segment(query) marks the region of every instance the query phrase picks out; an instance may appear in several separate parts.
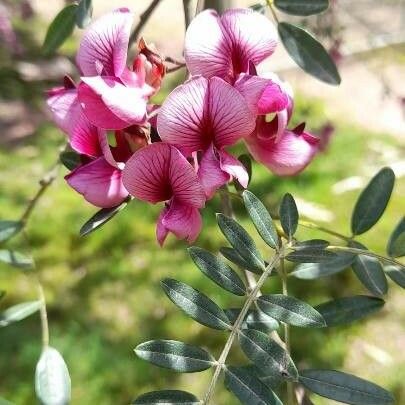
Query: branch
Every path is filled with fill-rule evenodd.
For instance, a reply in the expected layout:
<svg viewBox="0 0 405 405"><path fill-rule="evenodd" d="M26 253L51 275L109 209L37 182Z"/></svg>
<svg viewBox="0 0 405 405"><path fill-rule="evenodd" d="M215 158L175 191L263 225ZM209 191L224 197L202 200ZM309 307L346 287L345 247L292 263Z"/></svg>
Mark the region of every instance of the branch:
<svg viewBox="0 0 405 405"><path fill-rule="evenodd" d="M160 0L152 0L151 4L148 7L140 16L140 20L137 26L136 26L129 39L129 46L135 41L136 41L140 33L148 21L155 9L158 5L160 2Z"/></svg>

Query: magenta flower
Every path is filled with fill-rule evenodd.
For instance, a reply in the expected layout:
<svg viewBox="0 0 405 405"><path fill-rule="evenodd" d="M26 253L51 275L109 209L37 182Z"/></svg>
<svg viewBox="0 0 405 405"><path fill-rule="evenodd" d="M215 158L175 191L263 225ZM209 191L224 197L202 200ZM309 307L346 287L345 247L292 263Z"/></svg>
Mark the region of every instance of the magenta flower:
<svg viewBox="0 0 405 405"><path fill-rule="evenodd" d="M199 209L204 207L205 201L204 192L193 167L181 153L173 146L160 142L149 145L137 151L128 161L123 172L123 183L130 194L137 198L154 204L158 202L167 202L158 219L156 234L158 242L162 246L169 232L175 234L177 238L186 240L191 243L195 241L202 227L202 223Z"/></svg>
<svg viewBox="0 0 405 405"><path fill-rule="evenodd" d="M163 104L158 116L157 125L160 136L163 141L173 145L188 157L193 155L196 161L200 155L195 152L201 152L201 158L198 169L198 175L205 191L207 198L211 198L218 188L229 181L234 177L246 188L248 181L248 175L243 165L235 158L225 151L225 147L233 145L241 139L248 136L253 130L255 126L255 116L250 110L243 96L233 87L220 78L215 77L208 79L201 77L196 77L175 89L167 98Z"/></svg>

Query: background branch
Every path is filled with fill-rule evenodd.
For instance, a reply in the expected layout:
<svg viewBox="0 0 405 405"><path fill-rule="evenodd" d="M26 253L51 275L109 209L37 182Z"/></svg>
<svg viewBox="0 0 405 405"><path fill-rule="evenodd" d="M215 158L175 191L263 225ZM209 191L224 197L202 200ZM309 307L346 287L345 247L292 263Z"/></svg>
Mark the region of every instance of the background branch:
<svg viewBox="0 0 405 405"><path fill-rule="evenodd" d="M130 37L129 42L129 46L135 41L137 40L140 33L146 24L161 0L152 0L151 4L148 7L145 11L141 14L139 23L138 24L135 28Z"/></svg>

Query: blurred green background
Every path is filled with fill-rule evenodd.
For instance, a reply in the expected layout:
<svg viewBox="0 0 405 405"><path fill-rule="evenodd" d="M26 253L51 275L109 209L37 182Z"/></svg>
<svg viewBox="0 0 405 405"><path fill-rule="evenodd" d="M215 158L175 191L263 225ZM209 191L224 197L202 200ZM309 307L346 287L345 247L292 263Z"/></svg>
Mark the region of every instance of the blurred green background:
<svg viewBox="0 0 405 405"><path fill-rule="evenodd" d="M225 293L201 274L193 265L187 254L185 244L170 237L164 249L159 248L155 239L155 223L160 206L149 206L135 201L103 228L83 239L78 236L80 226L96 211L65 185L63 178L67 170L62 169L57 180L41 200L30 220L26 233L13 239L8 245L33 256L45 288L50 322L51 344L63 354L72 376L72 404L125 404L142 392L162 388L183 388L198 395L205 391L211 372L181 375L154 367L136 357L132 349L140 342L156 338L176 339L207 347L215 355L219 354L226 338L224 333L207 329L186 317L165 297L158 283L164 277L176 278L197 287L225 308L242 304L239 299ZM64 140L64 135L49 122L44 111L43 91L59 81L57 68L46 74L54 62L41 58L40 45L48 20L36 13L28 22L15 12L12 21L23 50L19 54L0 44L0 96L1 100L0 167L0 219L17 219L37 189L39 179L51 167ZM304 173L294 178L277 178L261 167L254 165L251 189L275 212L281 197L287 191L297 197L302 211L314 221L343 233L348 233L351 210L360 190L355 187L340 191L339 182L352 177L361 184L384 165L395 163L402 169L386 213L375 228L360 239L371 249L383 254L388 236L404 212L405 184L403 169L405 146L403 138L354 124L349 115L342 115L332 122L336 129L331 144ZM386 305L381 312L351 327L339 327L326 330L292 329L293 357L299 367L333 368L342 369L373 381L393 391L398 404L405 402L405 330L405 304L403 292L391 282ZM20 405L36 403L33 383L35 366L41 351L40 320L36 314L25 320L0 329L0 396ZM335 297L366 293L351 271L347 270L337 275L314 281L290 279L290 291L298 297L314 305ZM0 304L2 309L20 302L37 299L35 283L31 274L0 264L0 289L8 292ZM315 134L330 117L328 107L322 99L297 93L294 123L306 121ZM204 228L196 244L214 252L226 243L215 225L215 212L220 211L220 202L216 196L203 212ZM80 32L62 47L63 60L72 60ZM181 73L177 76L169 76L158 98L162 98L183 78ZM239 201L233 201L237 217L256 236ZM237 402L221 386L215 404L232 404ZM301 238L326 237L317 232L300 229ZM280 284L274 279L265 286L267 291L280 292ZM234 349L231 359L234 364L245 362L241 353ZM314 404L328 404L333 402L313 396ZM30 63L31 76L23 69L21 63ZM388 50L377 57L392 57L392 51ZM257 239L266 256L271 255ZM405 60L396 58L395 64L404 64ZM39 66L37 77L31 70ZM15 113L16 121L10 120Z"/></svg>

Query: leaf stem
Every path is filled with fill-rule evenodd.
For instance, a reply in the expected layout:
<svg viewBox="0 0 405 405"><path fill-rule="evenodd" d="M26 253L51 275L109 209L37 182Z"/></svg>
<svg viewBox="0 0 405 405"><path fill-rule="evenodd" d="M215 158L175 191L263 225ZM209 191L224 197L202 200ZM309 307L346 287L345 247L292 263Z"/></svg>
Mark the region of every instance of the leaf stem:
<svg viewBox="0 0 405 405"><path fill-rule="evenodd" d="M273 0L266 0L266 2L276 23L278 24L279 22L278 18L273 6Z"/></svg>
<svg viewBox="0 0 405 405"><path fill-rule="evenodd" d="M350 237L346 236L342 234L329 229L323 227L311 222L302 220L299 220L299 225L310 229L315 229L328 234L336 237L345 241L350 241L353 239Z"/></svg>
<svg viewBox="0 0 405 405"><path fill-rule="evenodd" d="M130 36L128 46L129 46L135 41L136 41L140 33L146 24L161 0L153 0L147 8L140 16L139 22Z"/></svg>
<svg viewBox="0 0 405 405"><path fill-rule="evenodd" d="M36 279L39 301L41 302L40 313L41 326L42 336L42 342L43 348L45 348L49 346L49 329L47 312L46 305L46 301L43 287L38 276L39 275L35 275Z"/></svg>

